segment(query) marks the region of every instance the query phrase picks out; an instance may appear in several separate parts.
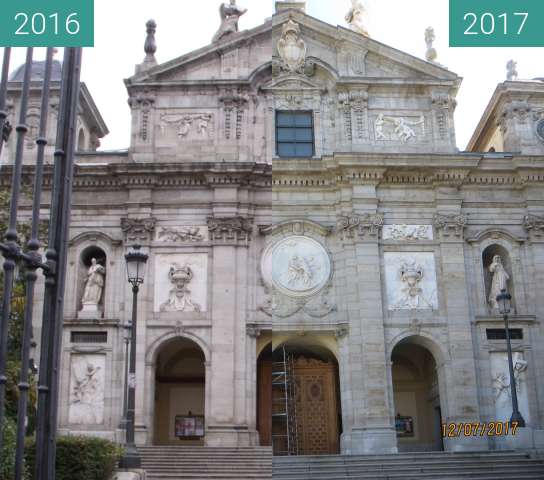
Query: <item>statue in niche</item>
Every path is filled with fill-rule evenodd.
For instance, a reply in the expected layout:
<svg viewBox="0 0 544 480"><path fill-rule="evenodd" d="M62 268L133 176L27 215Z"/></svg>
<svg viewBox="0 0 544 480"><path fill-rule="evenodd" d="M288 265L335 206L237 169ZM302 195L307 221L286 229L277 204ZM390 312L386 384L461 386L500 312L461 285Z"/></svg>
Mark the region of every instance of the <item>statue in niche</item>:
<svg viewBox="0 0 544 480"><path fill-rule="evenodd" d="M500 255L494 255L491 265L489 267L489 271L492 276L491 286L488 299L489 303L494 310L499 310L499 306L496 299L502 290L507 290L510 277L506 271L502 263L502 259Z"/></svg>
<svg viewBox="0 0 544 480"><path fill-rule="evenodd" d="M167 311L199 312L201 311L201 307L191 299L191 292L187 287L195 275L189 265L181 266L177 264L173 264L170 268L168 275L169 280L173 284L173 288L170 290L168 300L161 305L160 312Z"/></svg>
<svg viewBox="0 0 544 480"><path fill-rule="evenodd" d="M352 0L352 6L346 15L345 18L347 22L352 30L365 36L370 37L365 23L364 16L366 10L361 0Z"/></svg>
<svg viewBox="0 0 544 480"><path fill-rule="evenodd" d="M401 296L394 306L394 308L401 309L411 309L432 308L432 304L425 298L423 290L420 286L420 283L424 275L424 270L422 266L413 261L404 261L399 270L400 278L404 285L404 286L401 290Z"/></svg>
<svg viewBox="0 0 544 480"><path fill-rule="evenodd" d="M105 269L102 265L98 264L96 258L92 258L90 267L87 274L84 291L82 298L82 302L83 306L97 306L100 302L105 282Z"/></svg>
<svg viewBox="0 0 544 480"><path fill-rule="evenodd" d="M214 36L212 42L216 42L231 34L238 32L238 24L239 18L247 12L247 9L236 5L236 0L230 0L230 3L225 3L221 4L219 11L220 12L221 24L219 29Z"/></svg>

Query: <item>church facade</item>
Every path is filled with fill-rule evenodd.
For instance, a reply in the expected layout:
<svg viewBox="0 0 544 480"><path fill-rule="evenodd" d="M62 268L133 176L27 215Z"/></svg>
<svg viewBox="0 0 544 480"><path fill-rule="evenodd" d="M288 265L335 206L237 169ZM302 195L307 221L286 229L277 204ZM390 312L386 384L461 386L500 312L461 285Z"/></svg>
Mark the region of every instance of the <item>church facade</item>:
<svg viewBox="0 0 544 480"><path fill-rule="evenodd" d="M149 256L139 300L136 379L136 426L136 443L224 446L272 445L276 454L359 454L441 450L460 451L544 447L544 297L538 293L544 278L544 82L508 81L498 87L465 153L456 148L454 113L461 78L433 61L421 60L371 39L352 8L348 17L354 28L334 27L306 14L303 2L277 2L274 18L251 30L239 32L235 20L245 12L225 13L221 28L211 45L160 65L155 61L154 24L149 22L146 58L126 84L132 116L132 138L127 152L96 152L96 139L108 132L92 103L82 104L82 139L94 132L92 145L82 140L75 181L62 359L60 430L122 440L131 291L126 279L124 255L130 246L138 243ZM505 432L511 409L504 325L495 297L504 288L512 295L510 326L520 410L527 424L514 435ZM466 434L460 424L493 425L497 435Z"/></svg>

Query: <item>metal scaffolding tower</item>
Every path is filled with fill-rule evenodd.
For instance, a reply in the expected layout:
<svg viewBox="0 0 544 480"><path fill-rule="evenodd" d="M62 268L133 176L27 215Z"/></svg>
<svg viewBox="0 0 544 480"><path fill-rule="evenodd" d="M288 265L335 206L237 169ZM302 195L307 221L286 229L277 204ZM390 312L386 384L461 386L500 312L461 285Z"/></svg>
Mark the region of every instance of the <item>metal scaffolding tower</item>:
<svg viewBox="0 0 544 480"><path fill-rule="evenodd" d="M297 417L296 402L296 385L294 371L294 360L293 355L287 352L285 346L281 346L281 350L282 360L272 362L272 413L273 423L272 438L274 455L299 455L298 442Z"/></svg>

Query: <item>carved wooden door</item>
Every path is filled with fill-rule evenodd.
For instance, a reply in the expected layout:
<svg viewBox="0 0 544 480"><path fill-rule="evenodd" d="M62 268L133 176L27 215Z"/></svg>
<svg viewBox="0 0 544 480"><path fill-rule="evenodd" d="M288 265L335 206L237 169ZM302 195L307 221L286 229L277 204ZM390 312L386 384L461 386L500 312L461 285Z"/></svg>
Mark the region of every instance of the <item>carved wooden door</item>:
<svg viewBox="0 0 544 480"><path fill-rule="evenodd" d="M299 450L299 454L306 455L335 454L339 453L339 440L338 407L336 388L336 369L333 364L313 359L298 358L295 364L295 374L297 386L297 419Z"/></svg>

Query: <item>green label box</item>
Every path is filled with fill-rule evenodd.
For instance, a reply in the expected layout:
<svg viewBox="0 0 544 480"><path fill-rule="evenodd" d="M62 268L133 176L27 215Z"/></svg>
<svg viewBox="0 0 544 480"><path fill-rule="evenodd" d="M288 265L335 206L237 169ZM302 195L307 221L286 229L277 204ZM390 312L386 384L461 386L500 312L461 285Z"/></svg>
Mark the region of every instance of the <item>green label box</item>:
<svg viewBox="0 0 544 480"><path fill-rule="evenodd" d="M450 31L449 42L450 47L544 47L544 0L449 0L449 27Z"/></svg>
<svg viewBox="0 0 544 480"><path fill-rule="evenodd" d="M0 12L0 46L8 47L94 47L94 0L3 0Z"/></svg>

